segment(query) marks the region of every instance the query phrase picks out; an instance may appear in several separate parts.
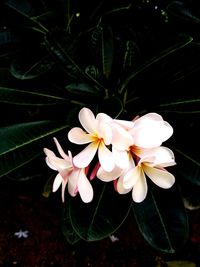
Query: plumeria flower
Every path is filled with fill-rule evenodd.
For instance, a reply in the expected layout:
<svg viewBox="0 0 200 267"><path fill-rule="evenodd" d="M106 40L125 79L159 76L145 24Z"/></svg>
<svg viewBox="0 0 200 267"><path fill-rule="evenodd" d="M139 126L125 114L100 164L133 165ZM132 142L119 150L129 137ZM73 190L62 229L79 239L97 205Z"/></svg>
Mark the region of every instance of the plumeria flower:
<svg viewBox="0 0 200 267"><path fill-rule="evenodd" d="M29 231L28 230L24 230L20 229L19 231L14 233L14 237L15 235L18 239L23 238L28 238Z"/></svg>
<svg viewBox="0 0 200 267"><path fill-rule="evenodd" d="M137 166L133 158L129 153L129 165L127 169L122 169L116 166L112 172L106 172L100 167L97 173L97 177L101 180L105 182L109 182L118 179L116 185L116 189L120 194L124 194L129 193L132 189L132 197L135 202L141 202L145 199L147 192L147 184L146 177L148 177L158 186L165 189L170 188L174 184L175 180L174 176L165 169L165 167L172 166L176 164L174 158L174 154L169 148L161 146L156 148L141 150L140 153L138 149L138 154L140 154L141 158L137 156Z"/></svg>
<svg viewBox="0 0 200 267"><path fill-rule="evenodd" d="M156 113L149 113L145 115L134 120L134 125L129 131L131 134L134 140L134 145L139 147L146 148L151 148L160 146L163 142L170 138L173 133L173 129L171 125L167 122L163 120L162 116Z"/></svg>
<svg viewBox="0 0 200 267"><path fill-rule="evenodd" d="M112 156L112 152L109 150L107 146L111 145L112 137L112 129L109 123L110 117L105 114L101 113L100 115L97 114L96 118L90 109L86 108L82 108L79 113L79 120L84 129L83 131L80 127L75 127L70 130L68 134L68 137L71 142L77 144L89 144L78 154L73 158L74 165L80 168L84 168L90 164L96 153L98 150L98 156L101 166L107 171L111 171L114 167L114 161Z"/></svg>
<svg viewBox="0 0 200 267"><path fill-rule="evenodd" d="M64 195L66 186L68 183L68 191L71 196L76 196L78 192L79 193L81 197L81 198L85 203L90 202L93 198L93 190L91 185L89 181L86 176L85 172L86 172L84 168L78 168L73 164L73 160L72 155L70 151L68 151L68 155L64 152L62 148L56 138L54 138L54 140L60 155L62 158L57 157L54 153L54 152L46 148L44 148L44 152L46 155L46 162L49 167L54 170L58 171L58 173L55 178L53 185L53 192L57 191L60 186L62 186L62 200L64 203Z"/></svg>
<svg viewBox="0 0 200 267"><path fill-rule="evenodd" d="M168 188L172 187L175 181L175 177L169 172L164 168L171 166L176 165L173 152L169 148L161 146L162 147L158 147L144 151L146 152L141 152L142 157L138 159L137 165L132 167L128 171L123 173L119 178L117 185L117 190L122 194L126 193L132 190L132 197L135 202L142 202L145 198L147 194L147 184L146 177L150 178L156 185L164 189L168 189Z"/></svg>

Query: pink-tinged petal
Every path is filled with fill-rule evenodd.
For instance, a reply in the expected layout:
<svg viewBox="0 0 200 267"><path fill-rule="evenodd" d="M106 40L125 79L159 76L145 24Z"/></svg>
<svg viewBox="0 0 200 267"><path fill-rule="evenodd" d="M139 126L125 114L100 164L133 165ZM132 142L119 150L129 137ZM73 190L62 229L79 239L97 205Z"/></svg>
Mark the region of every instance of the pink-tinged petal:
<svg viewBox="0 0 200 267"><path fill-rule="evenodd" d="M62 188L61 192L62 202L66 201L65 200L65 189L67 184L67 180L66 180L62 182Z"/></svg>
<svg viewBox="0 0 200 267"><path fill-rule="evenodd" d="M170 124L163 120L161 116L155 113L150 113L136 120L135 123L134 128L130 131L133 136L134 140L136 146L147 148L151 148L159 146L170 137L173 133L173 129Z"/></svg>
<svg viewBox="0 0 200 267"><path fill-rule="evenodd" d="M112 181L116 179L122 174L123 170L116 166L115 167L111 172L106 172L101 166L99 169L97 173L97 179L98 177L101 181L108 182Z"/></svg>
<svg viewBox="0 0 200 267"><path fill-rule="evenodd" d="M61 157L66 160L69 161L69 156L67 155L66 154L63 150L57 139L55 137L53 138L56 145L58 151Z"/></svg>
<svg viewBox="0 0 200 267"><path fill-rule="evenodd" d="M114 161L116 165L122 169L127 169L129 165L129 153L126 151L124 151L118 150L113 147L112 148L112 152Z"/></svg>
<svg viewBox="0 0 200 267"><path fill-rule="evenodd" d="M98 123L98 127L97 129L98 133L98 137L103 139L103 140L106 145L110 145L112 140L112 129L110 125L102 121Z"/></svg>
<svg viewBox="0 0 200 267"><path fill-rule="evenodd" d="M71 162L64 159L58 158L59 157L55 157L51 156L53 157L48 157L46 160L48 166L55 170L62 171L60 170L71 169L73 167Z"/></svg>
<svg viewBox="0 0 200 267"><path fill-rule="evenodd" d="M130 146L132 146L134 144L134 140L132 136L129 132L119 125L115 124L112 124L113 133L112 140L112 145L117 148L115 149L122 150L128 150Z"/></svg>
<svg viewBox="0 0 200 267"><path fill-rule="evenodd" d="M93 141L94 141L94 136L91 135L87 133L80 128L79 127L75 127L71 129L68 133L68 138L70 142L77 144L84 144L89 143Z"/></svg>
<svg viewBox="0 0 200 267"><path fill-rule="evenodd" d="M52 191L55 192L56 192L62 183L63 179L61 175L58 173L54 180L53 184L53 188Z"/></svg>
<svg viewBox="0 0 200 267"><path fill-rule="evenodd" d="M84 169L81 169L79 174L78 183L78 191L82 200L84 201L82 202L88 203L92 201L93 197L93 189L90 183L85 174Z"/></svg>
<svg viewBox="0 0 200 267"><path fill-rule="evenodd" d="M103 122L108 123L112 122L113 119L108 115L104 113L98 113L96 117L97 120L100 121L105 121Z"/></svg>
<svg viewBox="0 0 200 267"><path fill-rule="evenodd" d="M88 166L94 157L98 148L99 143L97 142L92 142L84 149L78 154L73 158L73 162L76 167L80 168L84 168Z"/></svg>
<svg viewBox="0 0 200 267"><path fill-rule="evenodd" d="M152 154L154 154L154 161L152 162L152 166L154 166L158 165L164 167L172 166L176 164L175 161L174 153L169 148L161 146L153 149Z"/></svg>
<svg viewBox="0 0 200 267"><path fill-rule="evenodd" d="M113 170L115 166L114 161L112 154L112 152L105 146L103 142L102 141L99 145L98 154L99 161L102 167L105 171L109 172Z"/></svg>
<svg viewBox="0 0 200 267"><path fill-rule="evenodd" d="M121 194L125 194L129 193L132 189L133 188L128 189L124 188L123 183L123 179L120 177L117 182L116 188L118 193Z"/></svg>
<svg viewBox="0 0 200 267"><path fill-rule="evenodd" d="M100 163L98 161L97 163L94 167L90 175L90 180L93 180L97 175L97 173L100 167ZM87 171L85 172L86 174L87 176Z"/></svg>
<svg viewBox="0 0 200 267"><path fill-rule="evenodd" d="M52 157L56 156L54 152L46 148L43 149L43 150L47 157L51 157L54 156Z"/></svg>
<svg viewBox="0 0 200 267"><path fill-rule="evenodd" d="M96 133L97 126L97 122L93 113L90 109L84 107L84 108L81 109L79 113L79 118L80 122L83 127L88 133L92 134Z"/></svg>
<svg viewBox="0 0 200 267"><path fill-rule="evenodd" d="M133 128L134 124L134 122L132 121L122 120L114 119L114 123L116 123L124 128L124 129L129 130Z"/></svg>
<svg viewBox="0 0 200 267"><path fill-rule="evenodd" d="M71 173L68 178L68 191L70 195L74 197L75 196L77 195L77 186L79 177L80 169L74 169Z"/></svg>
<svg viewBox="0 0 200 267"><path fill-rule="evenodd" d="M129 170L124 176L123 181L123 185L125 189L129 189L132 188L137 182L139 178L140 180L141 174L141 168L138 166L135 167L130 169Z"/></svg>
<svg viewBox="0 0 200 267"><path fill-rule="evenodd" d="M165 170L156 168L153 168L146 165L143 165L143 169L147 176L158 186L162 188L167 189L173 186L174 182L175 182L175 178L172 174Z"/></svg>
<svg viewBox="0 0 200 267"><path fill-rule="evenodd" d="M147 184L144 172L142 170L140 176L140 177L137 181L133 188L132 192L132 196L133 200L134 201L138 203L142 202L146 197L148 188L147 189Z"/></svg>

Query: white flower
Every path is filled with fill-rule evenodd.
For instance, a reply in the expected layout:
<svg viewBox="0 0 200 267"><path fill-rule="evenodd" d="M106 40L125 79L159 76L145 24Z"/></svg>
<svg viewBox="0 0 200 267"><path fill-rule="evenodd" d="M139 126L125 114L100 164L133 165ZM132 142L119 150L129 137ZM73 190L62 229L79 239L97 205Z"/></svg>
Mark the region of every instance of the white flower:
<svg viewBox="0 0 200 267"><path fill-rule="evenodd" d="M69 140L73 143L78 144L85 144L89 143L89 145L77 155L74 157L73 161L74 165L80 168L84 168L88 166L94 157L98 150L98 156L101 166L107 171L111 171L114 167L114 161L112 156L112 152L106 146L111 145L112 137L112 129L108 122L111 118L105 114L101 113L95 117L91 110L87 108L82 108L79 114L79 118L80 122L85 130L85 131L78 127L73 128L69 131L68 136Z"/></svg>
<svg viewBox="0 0 200 267"><path fill-rule="evenodd" d="M44 148L44 152L46 155L46 162L49 167L54 170L58 171L58 173L55 178L53 185L53 192L57 191L61 184L62 186L62 200L64 203L64 195L66 186L68 183L68 191L71 196L76 196L78 192L79 193L81 197L81 198L85 203L90 202L93 198L93 190L91 185L89 181L86 176L84 168L77 168L73 163L73 159L70 151L68 151L68 155L66 155L56 138L54 138L57 148L62 158L57 157L52 151L46 148Z"/></svg>
<svg viewBox="0 0 200 267"><path fill-rule="evenodd" d="M141 202L145 199L147 192L147 186L146 177L150 178L156 185L164 189L170 188L174 184L175 180L174 176L164 168L170 166L171 166L176 164L174 159L174 155L172 151L165 147L157 147L149 150L145 150L145 153L141 153L142 157L138 161L136 166L129 169L126 173L124 172L119 178L117 186L118 191L122 194L128 192L132 189L132 197L135 202Z"/></svg>
<svg viewBox="0 0 200 267"><path fill-rule="evenodd" d="M14 233L14 237L15 235L18 239L23 238L28 238L29 231L27 230L23 231L21 228L19 231Z"/></svg>

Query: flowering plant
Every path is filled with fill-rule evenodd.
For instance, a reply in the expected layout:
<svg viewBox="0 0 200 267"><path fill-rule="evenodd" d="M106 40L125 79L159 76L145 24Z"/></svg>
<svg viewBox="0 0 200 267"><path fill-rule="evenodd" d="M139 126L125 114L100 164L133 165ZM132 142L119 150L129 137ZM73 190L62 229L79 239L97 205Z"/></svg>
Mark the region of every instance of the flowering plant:
<svg viewBox="0 0 200 267"><path fill-rule="evenodd" d="M199 20L195 3L189 5L187 1L112 1L108 3L101 1L53 1L4 0L0 5L0 102L4 113L1 117L0 142L0 176L21 181L39 177L44 189L43 195L51 197L51 192L61 190L63 212L62 229L65 237L72 244L82 239L90 241L103 239L116 231L126 219L134 218L142 235L149 244L159 250L171 253L180 248L186 242L189 231L187 209L199 208L200 163L198 146L199 134ZM55 151L54 142L59 153ZM48 167L44 162L45 155Z"/></svg>

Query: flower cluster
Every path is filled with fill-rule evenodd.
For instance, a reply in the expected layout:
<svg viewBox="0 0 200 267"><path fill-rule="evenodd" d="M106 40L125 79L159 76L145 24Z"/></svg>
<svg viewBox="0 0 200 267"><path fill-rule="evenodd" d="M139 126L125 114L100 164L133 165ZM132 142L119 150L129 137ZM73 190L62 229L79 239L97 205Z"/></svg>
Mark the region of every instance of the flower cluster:
<svg viewBox="0 0 200 267"><path fill-rule="evenodd" d="M68 137L69 141L75 144L82 145L87 144L87 146L79 153L73 157L71 152L65 153L55 137L54 140L61 158L56 156L51 150L45 148L46 160L47 165L52 169L58 172L53 184L53 193L62 185L62 198L63 202L66 185L70 196L76 196L78 192L82 200L86 203L92 201L93 197L92 179L95 177L105 182L113 181L115 190L120 194L125 194L132 191L133 202L142 202L145 198L147 194L147 183L146 178L149 178L158 186L165 189L169 188L174 184L175 180L174 176L169 172L165 168L176 164L173 152L168 148L162 145L163 142L170 138L173 133L173 129L169 123L164 120L158 113L149 113L141 117L137 117L132 121L114 119L104 113L98 113L96 117L90 109L83 107L79 113L79 120L83 128L77 127L72 128L68 133ZM97 158L95 166L91 172L89 179L87 176L92 161Z"/></svg>

